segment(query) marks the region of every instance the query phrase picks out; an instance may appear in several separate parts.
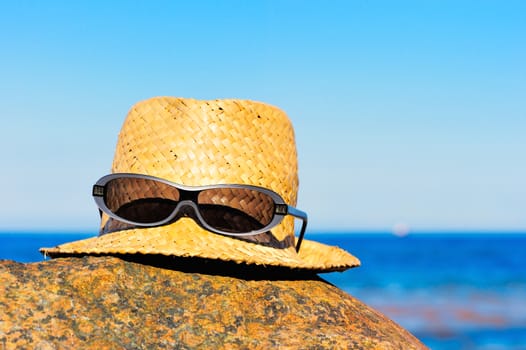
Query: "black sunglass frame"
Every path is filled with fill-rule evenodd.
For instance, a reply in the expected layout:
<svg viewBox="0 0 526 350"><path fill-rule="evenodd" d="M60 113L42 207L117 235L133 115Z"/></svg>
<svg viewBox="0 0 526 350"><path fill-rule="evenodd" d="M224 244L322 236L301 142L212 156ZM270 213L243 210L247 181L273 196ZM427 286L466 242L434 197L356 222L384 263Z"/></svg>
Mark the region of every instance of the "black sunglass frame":
<svg viewBox="0 0 526 350"><path fill-rule="evenodd" d="M240 184L223 184L200 186L188 186L175 183L168 180L148 175L131 173L115 173L104 176L98 180L93 187L92 194L99 209L110 217L116 220L133 225L143 227L151 227L160 226L172 222L182 208L189 206L193 208L196 215L191 217L202 227L211 232L229 236L251 236L266 232L281 223L285 216L290 215L303 221L296 243L296 251L299 251L306 229L308 218L306 213L287 204L280 195L273 191L266 188L257 186ZM211 226L205 221L200 213L196 199L199 192L211 189L221 189L224 188L245 189L262 193L269 196L274 201L274 211L272 220L265 226L259 229L248 232L236 233L220 230ZM110 210L105 203L106 186L110 181L120 178L133 178L142 179L159 182L175 188L181 193L181 197L185 198L178 203L172 213L166 218L162 220L150 223L143 223L128 220L117 215ZM193 196L183 195L188 192L194 192Z"/></svg>

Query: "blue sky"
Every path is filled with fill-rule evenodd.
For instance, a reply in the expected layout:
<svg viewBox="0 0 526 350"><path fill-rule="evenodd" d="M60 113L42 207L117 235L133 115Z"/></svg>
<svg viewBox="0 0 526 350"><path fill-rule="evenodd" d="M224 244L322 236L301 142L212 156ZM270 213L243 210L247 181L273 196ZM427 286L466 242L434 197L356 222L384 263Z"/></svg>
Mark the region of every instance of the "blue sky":
<svg viewBox="0 0 526 350"><path fill-rule="evenodd" d="M0 133L2 200L0 204L0 230L45 230L96 231L99 217L90 193L92 183L109 171L118 131L129 108L138 101L160 95L200 98L242 98L268 102L285 110L295 125L300 166L300 190L298 207L308 212L312 230L390 230L396 225L407 225L413 230L526 230L526 1L284 1L11 1L0 2Z"/></svg>

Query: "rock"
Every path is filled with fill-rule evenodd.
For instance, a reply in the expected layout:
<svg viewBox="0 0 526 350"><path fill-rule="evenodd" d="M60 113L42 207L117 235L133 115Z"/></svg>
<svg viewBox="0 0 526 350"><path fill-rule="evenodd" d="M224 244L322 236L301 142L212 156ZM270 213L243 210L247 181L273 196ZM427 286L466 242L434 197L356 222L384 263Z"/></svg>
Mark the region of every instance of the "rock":
<svg viewBox="0 0 526 350"><path fill-rule="evenodd" d="M223 263L142 256L139 263L137 257L92 257L61 258L38 263L24 264L11 261L0 261L0 349L150 349L175 348L179 349L200 348L253 349L286 348L317 349L421 349L425 348L414 336L384 316L313 274L293 274L284 270L274 270Z"/></svg>

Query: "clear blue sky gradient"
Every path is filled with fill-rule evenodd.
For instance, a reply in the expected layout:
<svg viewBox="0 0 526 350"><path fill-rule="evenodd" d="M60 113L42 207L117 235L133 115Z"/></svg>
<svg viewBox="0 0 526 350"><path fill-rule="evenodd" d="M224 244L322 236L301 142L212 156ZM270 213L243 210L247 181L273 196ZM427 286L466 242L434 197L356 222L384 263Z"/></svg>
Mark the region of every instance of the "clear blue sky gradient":
<svg viewBox="0 0 526 350"><path fill-rule="evenodd" d="M300 190L298 207L308 212L312 230L390 230L396 224L406 224L414 230L526 230L526 1L246 1L4 1L0 3L0 134L2 199L0 203L0 230L97 230L99 216L90 194L92 183L109 171L118 132L129 108L138 101L160 95L207 99L231 97L265 101L285 110L295 125L300 165Z"/></svg>

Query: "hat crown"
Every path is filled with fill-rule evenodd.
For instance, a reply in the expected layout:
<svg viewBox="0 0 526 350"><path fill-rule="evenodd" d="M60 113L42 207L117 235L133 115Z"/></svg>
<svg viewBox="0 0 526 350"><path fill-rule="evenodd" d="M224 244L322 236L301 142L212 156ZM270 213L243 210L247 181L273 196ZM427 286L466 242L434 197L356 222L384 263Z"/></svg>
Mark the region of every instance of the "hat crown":
<svg viewBox="0 0 526 350"><path fill-rule="evenodd" d="M191 99L168 97L157 97L137 103L131 108L119 134L112 170L115 173L137 173L160 177L179 184L194 186L221 184L242 184L260 186L270 189L279 194L287 204L295 206L298 186L297 165L297 155L292 124L284 112L277 108L266 104L247 100L219 99L206 101ZM293 248L294 236L294 219L288 215L279 225L272 229L273 236ZM114 231L113 225L118 224L104 215L101 224L103 232Z"/></svg>
<svg viewBox="0 0 526 350"><path fill-rule="evenodd" d="M159 177L185 185L205 185L225 183L248 184L268 188L280 194L288 204L295 205L298 185L297 168L297 156L292 125L285 113L278 108L262 103L245 100L217 100L203 101L190 99L167 97L158 97L137 103L130 111L119 134L112 170L114 172L127 172L145 174Z"/></svg>

